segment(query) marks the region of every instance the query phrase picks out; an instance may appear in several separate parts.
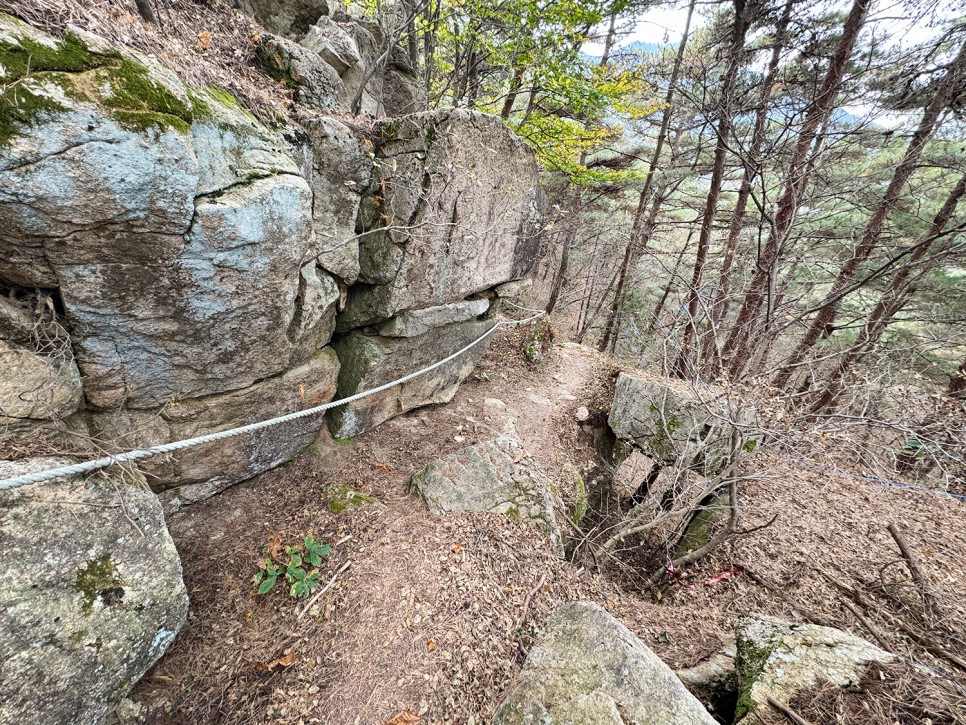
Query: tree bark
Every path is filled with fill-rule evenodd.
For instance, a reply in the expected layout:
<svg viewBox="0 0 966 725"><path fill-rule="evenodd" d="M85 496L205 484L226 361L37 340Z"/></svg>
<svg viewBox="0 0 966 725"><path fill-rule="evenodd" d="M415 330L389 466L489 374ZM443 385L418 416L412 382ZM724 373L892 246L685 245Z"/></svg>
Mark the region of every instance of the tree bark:
<svg viewBox="0 0 966 725"><path fill-rule="evenodd" d="M954 94L966 69L966 44L964 44L948 69L926 109L901 161L895 171L885 193L866 225L861 240L841 269L826 300L792 354L773 379L772 384L778 388L785 388L794 370L813 346L828 333L836 319L841 298L840 292L849 285L860 265L868 259L879 244L886 220L897 204L906 184L914 171L925 146L935 131L940 115L948 105Z"/></svg>
<svg viewBox="0 0 966 725"><path fill-rule="evenodd" d="M676 370L678 376L683 377L688 374L691 341L697 334L697 319L701 302L701 286L723 182L731 132L733 99L739 70L743 59L745 40L751 19L757 9L753 2L746 5L746 0L734 0L734 18L728 55L728 65L724 77L717 115L717 137L709 190L706 198L687 303L687 315Z"/></svg>
<svg viewBox="0 0 966 725"><path fill-rule="evenodd" d="M819 90L808 111L790 160L784 187L765 247L758 261L755 273L744 297L743 303L722 350L722 357L732 377L739 377L751 355L750 343L752 330L760 312L772 273L787 239L809 178L809 153L820 125L829 117L835 107L836 98L846 67L861 29L871 0L855 0L843 28L843 32Z"/></svg>
<svg viewBox="0 0 966 725"><path fill-rule="evenodd" d="M617 285L612 305L598 349L603 352L616 345L617 330L622 303L631 261L635 256L635 249L639 242L639 234L653 179L668 132L672 114L671 105L690 31L690 27L696 0L690 0L685 26L677 51L665 99L665 106L655 147L650 160L646 177L640 194L629 240L620 266L618 270Z"/></svg>
<svg viewBox="0 0 966 725"><path fill-rule="evenodd" d="M747 206L754 181L761 173L761 155L764 144L770 99L773 91L782 53L785 46L787 30L794 2L788 1L776 27L775 38L766 72L764 77L750 145L744 159L742 179L730 224L719 276L718 290L709 310L712 323L712 331L706 338L702 359L709 361L708 371L715 376L720 369L720 360L717 354L718 347L716 343L717 331L721 329L728 313L730 302L731 275L737 248L746 215Z"/></svg>
<svg viewBox="0 0 966 725"><path fill-rule="evenodd" d="M150 0L134 0L139 13L143 20L152 24L157 24L156 16Z"/></svg>
<svg viewBox="0 0 966 725"><path fill-rule="evenodd" d="M845 352L834 369L825 380L823 388L815 397L809 410L813 413L820 413L831 407L844 391L846 376L853 366L864 357L881 336L887 326L907 302L911 293L908 282L916 265L928 252L952 218L960 201L966 193L966 173L953 189L936 215L929 229L907 261L891 281L870 314L857 339Z"/></svg>

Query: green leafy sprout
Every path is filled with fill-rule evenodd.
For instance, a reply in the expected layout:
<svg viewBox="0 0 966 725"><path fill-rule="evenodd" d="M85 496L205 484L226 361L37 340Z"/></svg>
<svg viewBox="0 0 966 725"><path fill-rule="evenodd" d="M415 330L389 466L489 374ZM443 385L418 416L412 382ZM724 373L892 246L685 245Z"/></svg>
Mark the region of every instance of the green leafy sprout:
<svg viewBox="0 0 966 725"><path fill-rule="evenodd" d="M284 578L288 584L290 596L297 599L309 597L320 583L320 574L318 570L324 558L332 552L332 547L315 540L309 533L302 543L284 548L284 562L272 557L269 547L265 547L264 554L260 568L252 579L258 595L265 595L274 588L279 579Z"/></svg>

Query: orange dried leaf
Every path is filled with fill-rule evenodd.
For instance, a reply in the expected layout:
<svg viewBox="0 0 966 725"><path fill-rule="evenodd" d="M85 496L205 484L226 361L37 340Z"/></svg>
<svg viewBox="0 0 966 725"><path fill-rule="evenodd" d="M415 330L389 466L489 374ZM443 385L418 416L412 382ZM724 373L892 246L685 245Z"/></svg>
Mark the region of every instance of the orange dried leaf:
<svg viewBox="0 0 966 725"><path fill-rule="evenodd" d="M293 647L285 650L281 657L268 663L256 662L255 665L256 669L265 672L271 672L280 667L287 668L296 662L296 653Z"/></svg>
<svg viewBox="0 0 966 725"><path fill-rule="evenodd" d="M437 645L434 640L429 640L427 643L427 650L431 652L435 650L437 647Z"/></svg>
<svg viewBox="0 0 966 725"><path fill-rule="evenodd" d="M457 554L461 553L462 549L462 545L460 544L456 544L456 545L452 547L452 549L453 553Z"/></svg>
<svg viewBox="0 0 966 725"><path fill-rule="evenodd" d="M418 725L422 720L410 710L405 711L401 712L389 720L385 721L383 725Z"/></svg>

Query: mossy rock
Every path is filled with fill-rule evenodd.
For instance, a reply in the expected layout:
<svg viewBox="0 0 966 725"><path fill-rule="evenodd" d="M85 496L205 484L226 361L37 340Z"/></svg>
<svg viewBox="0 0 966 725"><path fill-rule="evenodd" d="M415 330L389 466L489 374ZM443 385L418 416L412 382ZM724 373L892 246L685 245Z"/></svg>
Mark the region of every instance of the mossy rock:
<svg viewBox="0 0 966 725"><path fill-rule="evenodd" d="M769 698L786 703L797 693L827 682L843 687L858 683L868 665L873 662L885 664L895 659L893 655L852 634L832 628L809 624L787 622L779 619L762 615L747 615L738 619L736 626L736 666L739 684L735 721L739 725L752 725L754 711L765 704Z"/></svg>
<svg viewBox="0 0 966 725"><path fill-rule="evenodd" d="M345 485L339 484L331 486L327 489L328 505L329 511L335 514L340 514L351 508L360 506L381 503L378 499L355 490Z"/></svg>
<svg viewBox="0 0 966 725"><path fill-rule="evenodd" d="M138 131L172 129L186 135L193 118L191 105L174 75L143 56L124 55L108 46L94 36L69 33L58 39L30 27L8 16L0 14L0 111L0 145L6 144L55 114L69 111L79 103L93 103L122 127Z"/></svg>

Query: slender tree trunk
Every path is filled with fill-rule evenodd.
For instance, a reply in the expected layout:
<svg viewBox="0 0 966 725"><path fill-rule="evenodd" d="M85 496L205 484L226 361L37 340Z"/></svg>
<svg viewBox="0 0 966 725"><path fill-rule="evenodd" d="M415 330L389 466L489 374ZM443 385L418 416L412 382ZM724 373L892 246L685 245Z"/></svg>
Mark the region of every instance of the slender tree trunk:
<svg viewBox="0 0 966 725"><path fill-rule="evenodd" d="M683 261L684 254L690 245L694 230L693 228L689 230L689 235L687 241L677 256L674 268L662 295L655 307L652 313L652 318L649 327L649 332L653 333L657 326L667 300L673 288L674 282L677 278L680 267Z"/></svg>
<svg viewBox="0 0 966 725"><path fill-rule="evenodd" d="M756 7L752 4L746 5L745 0L734 0L734 18L728 55L728 65L723 80L717 116L717 138L709 190L706 198L687 303L687 316L676 371L679 376L684 377L688 371L687 361L690 354L691 341L698 333L696 321L700 310L702 281L721 192L732 124L733 97L744 53L745 38Z"/></svg>
<svg viewBox="0 0 966 725"><path fill-rule="evenodd" d="M672 113L671 105L689 35L691 22L696 0L690 0L684 31L678 47L665 99L665 106L662 116L662 120L655 146L640 195L632 226L631 234L617 276L617 284L611 310L606 322L604 332L598 346L602 352L616 346L617 328L631 261L635 256L635 249L638 245L640 228L654 176L670 125Z"/></svg>
<svg viewBox="0 0 966 725"><path fill-rule="evenodd" d="M155 13L150 0L135 0L136 7L143 20L152 24L157 24Z"/></svg>
<svg viewBox="0 0 966 725"><path fill-rule="evenodd" d="M775 38L768 66L764 77L750 145L744 160L743 176L733 211L719 276L719 287L715 298L710 307L712 331L706 338L702 357L709 362L709 372L715 376L720 368L720 360L717 354L717 331L721 330L728 313L730 302L731 276L736 252L746 215L747 206L754 182L761 172L761 155L764 144L770 99L774 88L781 56L785 46L787 29L790 19L793 2L789 0L776 27Z"/></svg>
<svg viewBox="0 0 966 725"><path fill-rule="evenodd" d="M438 30L440 19L440 0L429 0L423 9L425 25L423 36L424 74L424 84L428 98L430 98L435 74L436 62L436 49Z"/></svg>
<svg viewBox="0 0 966 725"><path fill-rule="evenodd" d="M526 70L526 66L521 66L515 70L511 80L508 92L500 115L503 120L507 120L511 114L514 104L522 86L523 77Z"/></svg>
<svg viewBox="0 0 966 725"><path fill-rule="evenodd" d="M953 63L949 67L934 96L926 108L902 160L897 167L886 191L866 225L861 240L841 269L826 299L827 303L819 310L805 334L789 358L773 379L773 386L784 389L796 367L815 344L830 333L837 315L842 291L850 284L859 266L869 258L880 242L882 230L891 212L895 209L906 184L914 171L926 144L933 134L940 116L950 102L966 69L966 44L964 44Z"/></svg>
<svg viewBox="0 0 966 725"><path fill-rule="evenodd" d="M786 241L809 179L809 153L819 128L835 108L837 95L848 59L851 55L871 0L854 0L851 10L843 28L843 32L819 90L808 111L788 165L789 170L765 248L759 258L755 273L745 294L743 303L722 350L722 357L732 377L739 377L751 355L750 343L752 330L760 312L773 271Z"/></svg>
<svg viewBox="0 0 966 725"><path fill-rule="evenodd" d="M854 364L861 360L875 344L888 325L912 295L907 283L916 265L928 252L952 218L961 199L966 193L966 174L953 189L936 215L928 231L904 265L891 281L881 296L856 340L843 355L835 368L825 381L822 389L815 398L809 412L816 413L823 412L832 406L844 390L846 377Z"/></svg>
<svg viewBox="0 0 966 725"><path fill-rule="evenodd" d="M571 203L571 210L570 215L571 227L568 234L563 235L563 243L561 253L561 261L554 279L550 295L545 310L547 314L552 314L557 304L559 296L565 285L569 265L570 251L576 241L580 227L579 222L582 204L581 188L577 187L574 191Z"/></svg>
<svg viewBox="0 0 966 725"><path fill-rule="evenodd" d="M572 206L573 233L565 239L564 246L561 255L561 262L550 297L546 307L547 314L552 313L560 293L565 286L570 254L570 249L576 239L578 227L577 221L581 208L581 189L579 185L574 191ZM605 40L604 51L598 64L601 69L606 68L616 32L616 13L611 13L608 32ZM579 160L581 166L586 164L586 151L582 151ZM585 130L589 129L592 121L588 120L584 125ZM529 106L527 115L529 115Z"/></svg>

